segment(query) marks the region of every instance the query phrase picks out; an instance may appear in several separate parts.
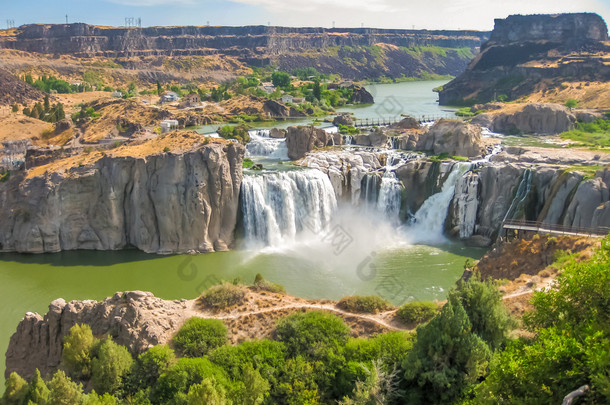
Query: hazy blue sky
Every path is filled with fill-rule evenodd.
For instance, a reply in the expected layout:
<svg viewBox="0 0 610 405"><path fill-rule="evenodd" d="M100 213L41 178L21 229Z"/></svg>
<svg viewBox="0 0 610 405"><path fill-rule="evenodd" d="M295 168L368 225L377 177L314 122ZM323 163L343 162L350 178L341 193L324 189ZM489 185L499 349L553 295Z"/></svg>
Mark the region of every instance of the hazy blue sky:
<svg viewBox="0 0 610 405"><path fill-rule="evenodd" d="M70 22L82 22L105 25L124 25L125 17L141 17L143 25L205 25L208 21L212 25L259 25L314 26L331 27L334 21L337 27L359 27L363 24L368 27L394 28L467 29L489 30L493 28L493 19L515 14L556 13L561 12L595 12L610 21L610 0L232 0L13 0L0 0L0 27L6 28L6 20L14 20L16 25L31 23L63 23L67 14Z"/></svg>

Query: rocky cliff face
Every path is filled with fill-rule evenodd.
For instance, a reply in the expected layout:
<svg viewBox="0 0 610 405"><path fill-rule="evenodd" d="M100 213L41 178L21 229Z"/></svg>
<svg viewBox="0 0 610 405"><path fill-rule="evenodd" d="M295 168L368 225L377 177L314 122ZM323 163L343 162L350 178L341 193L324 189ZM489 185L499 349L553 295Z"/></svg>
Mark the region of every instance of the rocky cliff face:
<svg viewBox="0 0 610 405"><path fill-rule="evenodd" d="M11 176L11 180L0 185L0 250L33 253L54 252L77 249L110 250L135 247L146 252L164 253L185 252L203 252L227 250L233 243L242 173L243 146L231 143L216 143L198 147L183 153L164 153L143 158L129 157L105 157L92 164L63 171L26 178L22 175Z"/></svg>
<svg viewBox="0 0 610 405"><path fill-rule="evenodd" d="M482 45L481 52L472 60L464 73L445 86L439 96L440 103L445 104L487 102L501 95L506 95L511 100L530 93L545 86L554 87L566 80L575 81L606 81L610 79L610 68L604 61L604 55L610 53L610 48L605 42L608 38L608 30L602 18L595 14L583 13L579 14L511 16L506 19L495 21L495 27L488 42Z"/></svg>
<svg viewBox="0 0 610 405"><path fill-rule="evenodd" d="M174 67L181 68L180 58L188 58L187 67L199 66L192 57L223 55L242 64L253 66L267 66L271 64L287 71L305 67L314 67L322 73L339 74L346 78L355 79L386 77L417 76L424 72L457 75L465 69L470 57L463 52L466 48L473 54L477 53L480 46L489 36L489 32L408 30L299 28L257 26L237 27L171 27L119 28L98 27L84 24L52 25L37 24L19 27L14 34L0 35L0 47L42 54L65 55L88 58L95 57L113 58L126 69L139 69L139 80L154 81L176 80L173 71L159 67L165 62L162 57L171 57L179 60ZM431 46L444 48L443 52L421 51L413 48ZM196 73L189 67L184 73Z"/></svg>
<svg viewBox="0 0 610 405"><path fill-rule="evenodd" d="M458 156L475 157L480 156L485 151L482 145L481 130L479 126L468 124L458 120L453 120L441 119L434 124L429 130L420 136L416 146L416 150L429 151L436 155L445 153L451 156Z"/></svg>
<svg viewBox="0 0 610 405"><path fill-rule="evenodd" d="M137 355L152 346L165 343L170 340L172 335L183 323L188 303L186 300L178 301L165 301L148 292L133 291L117 294L101 302L93 301L74 301L67 303L62 299L57 299L50 304L48 313L44 317L34 313L27 313L18 326L16 332L12 335L6 355L6 366L5 377L8 378L11 372L16 372L24 378L30 378L38 368L43 376L59 367L62 356L63 339L69 332L71 327L76 324L89 324L95 336L111 336L115 342L128 348L133 355Z"/></svg>
<svg viewBox="0 0 610 405"><path fill-rule="evenodd" d="M309 152L316 148L321 148L326 146L341 145L342 143L342 139L341 135L337 133L333 134L329 133L324 130L310 126L300 126L296 127L289 127L286 136L286 143L288 150L288 157L293 160L297 160L302 158Z"/></svg>
<svg viewBox="0 0 610 405"><path fill-rule="evenodd" d="M537 103L532 103L524 106L521 110L514 113L486 114L481 114L473 118L472 123L476 123L488 127L491 131L499 133L510 134L522 133L529 134L557 134L574 129L576 122L576 116L567 108L563 106L555 104Z"/></svg>

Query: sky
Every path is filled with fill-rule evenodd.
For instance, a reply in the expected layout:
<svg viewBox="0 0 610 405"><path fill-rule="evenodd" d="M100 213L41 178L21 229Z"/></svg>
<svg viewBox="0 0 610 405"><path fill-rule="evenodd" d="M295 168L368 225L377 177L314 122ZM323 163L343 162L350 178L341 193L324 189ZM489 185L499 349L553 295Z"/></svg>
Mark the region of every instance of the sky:
<svg viewBox="0 0 610 405"><path fill-rule="evenodd" d="M142 26L207 25L246 25L302 26L329 27L361 27L421 29L459 29L492 30L494 18L504 18L511 14L529 14L575 12L594 12L600 14L606 21L610 21L610 0L231 0L24 0L0 0L0 28L6 28L8 19L16 26L32 23L65 23L67 17L69 22L82 22L91 24L117 26L125 25L125 17L141 18Z"/></svg>

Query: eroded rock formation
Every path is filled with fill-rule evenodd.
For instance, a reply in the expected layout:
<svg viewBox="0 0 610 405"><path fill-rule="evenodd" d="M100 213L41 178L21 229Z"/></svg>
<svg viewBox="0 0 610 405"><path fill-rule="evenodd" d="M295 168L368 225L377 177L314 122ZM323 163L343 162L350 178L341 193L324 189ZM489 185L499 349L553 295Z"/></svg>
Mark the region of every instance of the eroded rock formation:
<svg viewBox="0 0 610 405"><path fill-rule="evenodd" d="M144 251L158 253L224 251L233 244L242 174L243 146L229 142L199 145L183 153L165 153L142 157L104 157L90 165L54 171L26 178L24 174L12 176L10 181L0 184L0 250L33 253L54 252L77 249L114 250L132 246Z"/></svg>
<svg viewBox="0 0 610 405"><path fill-rule="evenodd" d="M18 326L16 332L12 335L6 355L6 379L11 372L16 372L24 378L30 378L38 368L43 376L54 371L59 367L62 357L63 338L69 333L71 327L76 324L86 324L90 326L94 336L111 336L115 342L128 348L132 354L136 355L155 345L167 342L175 331L183 323L188 301L166 301L155 297L150 292L133 291L117 294L100 302L91 300L66 302L62 299L57 299L50 304L48 313L44 317L36 313L27 313Z"/></svg>
<svg viewBox="0 0 610 405"><path fill-rule="evenodd" d="M297 160L303 158L305 154L317 148L342 144L342 138L340 134L336 133L330 133L322 129L311 126L300 126L296 127L289 127L286 136L286 143L288 150L288 157L293 160Z"/></svg>
<svg viewBox="0 0 610 405"><path fill-rule="evenodd" d="M571 110L566 107L557 104L535 103L524 105L521 110L514 113L486 114L481 114L473 118L472 122L488 127L491 131L506 134L515 134L519 133L530 134L557 134L574 129L576 122L576 117Z"/></svg>

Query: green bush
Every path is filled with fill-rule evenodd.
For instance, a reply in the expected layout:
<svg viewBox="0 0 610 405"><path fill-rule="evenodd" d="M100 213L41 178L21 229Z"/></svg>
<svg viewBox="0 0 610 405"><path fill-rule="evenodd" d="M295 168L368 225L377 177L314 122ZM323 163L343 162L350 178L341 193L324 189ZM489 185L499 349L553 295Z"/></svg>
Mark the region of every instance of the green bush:
<svg viewBox="0 0 610 405"><path fill-rule="evenodd" d="M166 345L157 345L140 354L133 366L129 377L133 392L154 385L162 373L166 372L169 369L175 364L176 358L173 350Z"/></svg>
<svg viewBox="0 0 610 405"><path fill-rule="evenodd" d="M397 314L398 318L403 322L408 324L411 323L420 323L425 322L429 320L436 315L439 311L438 304L431 302L411 302L404 305L398 309Z"/></svg>
<svg viewBox="0 0 610 405"><path fill-rule="evenodd" d="M245 341L237 346L227 345L219 347L210 353L208 357L211 361L222 367L232 379L239 379L247 365L254 365L268 378L272 379L284 368L286 352L285 346L283 343L266 339L255 341Z"/></svg>
<svg viewBox="0 0 610 405"><path fill-rule="evenodd" d="M49 392L48 405L58 405L79 404L84 398L82 385L74 382L61 370L58 370L48 384Z"/></svg>
<svg viewBox="0 0 610 405"><path fill-rule="evenodd" d="M253 286L256 291L266 291L274 293L279 293L284 294L286 293L285 289L282 285L265 280L259 273L255 277L255 281Z"/></svg>
<svg viewBox="0 0 610 405"><path fill-rule="evenodd" d="M112 339L108 338L100 344L95 357L92 361L92 377L91 381L95 390L101 393L113 393L117 391L123 383L123 379L132 366L133 360L128 350L124 347L115 343Z"/></svg>
<svg viewBox="0 0 610 405"><path fill-rule="evenodd" d="M222 368L214 364L205 358L182 358L170 369L166 372L162 374L157 382L151 389L150 398L153 404L157 404L180 403L173 400L181 395L184 397L188 393L191 386L195 384L199 384L206 378L214 379L219 386L228 387L229 383L227 377Z"/></svg>
<svg viewBox="0 0 610 405"><path fill-rule="evenodd" d="M235 285L224 281L221 285L214 286L203 292L200 298L201 303L205 306L214 309L224 309L234 305L238 305L244 302L246 297L246 288L242 285Z"/></svg>
<svg viewBox="0 0 610 405"><path fill-rule="evenodd" d="M76 378L88 378L91 373L91 368L92 352L94 348L98 343L98 340L94 338L90 326L85 324L75 324L70 330L69 334L65 336L62 357L63 364L65 368L70 374Z"/></svg>
<svg viewBox="0 0 610 405"><path fill-rule="evenodd" d="M342 298L337 304L337 307L346 311L356 313L376 313L394 308L387 300L386 300L378 296L351 296Z"/></svg>
<svg viewBox="0 0 610 405"><path fill-rule="evenodd" d="M219 320L194 317L187 320L173 338L173 342L176 348L183 356L190 357L200 357L206 355L212 350L225 344L227 340L227 329L224 323Z"/></svg>
<svg viewBox="0 0 610 405"><path fill-rule="evenodd" d="M347 342L350 330L343 320L335 315L317 311L293 314L278 321L275 331L277 339L285 344L289 354L295 356L299 354L314 358L323 358L329 351L334 351Z"/></svg>
<svg viewBox="0 0 610 405"><path fill-rule="evenodd" d="M244 158L243 163L243 168L251 168L254 164L254 162L249 158Z"/></svg>

